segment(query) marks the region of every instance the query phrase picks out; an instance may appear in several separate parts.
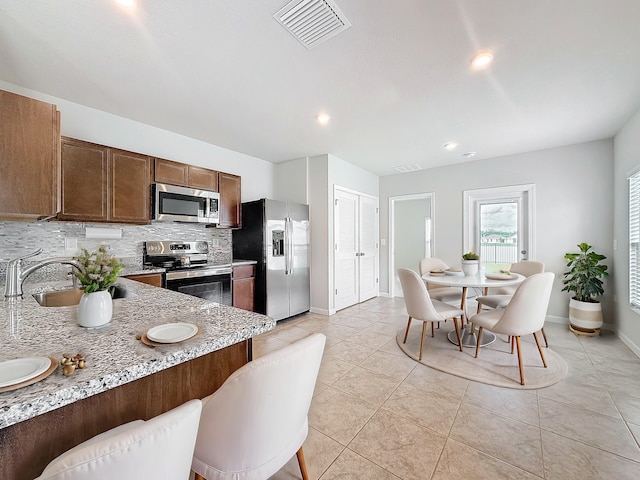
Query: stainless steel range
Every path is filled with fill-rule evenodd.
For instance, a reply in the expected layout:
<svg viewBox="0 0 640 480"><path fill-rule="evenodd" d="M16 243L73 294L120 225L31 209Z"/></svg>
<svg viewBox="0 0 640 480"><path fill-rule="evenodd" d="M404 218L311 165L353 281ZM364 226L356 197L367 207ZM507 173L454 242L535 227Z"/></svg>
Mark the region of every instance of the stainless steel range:
<svg viewBox="0 0 640 480"><path fill-rule="evenodd" d="M144 243L143 264L150 266L166 268L166 285L168 289L195 296L226 305L232 305L232 293L231 286L232 268L231 264L213 264L208 262L208 242L204 241L190 242L164 241L150 241Z"/></svg>

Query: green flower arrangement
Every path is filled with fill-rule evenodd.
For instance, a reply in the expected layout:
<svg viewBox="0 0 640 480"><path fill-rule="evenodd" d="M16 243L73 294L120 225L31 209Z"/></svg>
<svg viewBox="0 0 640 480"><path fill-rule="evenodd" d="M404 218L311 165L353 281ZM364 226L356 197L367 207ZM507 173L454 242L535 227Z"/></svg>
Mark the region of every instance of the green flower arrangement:
<svg viewBox="0 0 640 480"><path fill-rule="evenodd" d="M463 254L462 257L463 260L479 260L479 255L473 252L474 251L470 251L468 252Z"/></svg>
<svg viewBox="0 0 640 480"><path fill-rule="evenodd" d="M117 279L124 266L119 260L109 254L105 246L100 246L98 251L89 253L85 248L81 248L82 254L75 258L83 266L83 272L76 271L75 274L82 285L85 293L90 293L107 290Z"/></svg>

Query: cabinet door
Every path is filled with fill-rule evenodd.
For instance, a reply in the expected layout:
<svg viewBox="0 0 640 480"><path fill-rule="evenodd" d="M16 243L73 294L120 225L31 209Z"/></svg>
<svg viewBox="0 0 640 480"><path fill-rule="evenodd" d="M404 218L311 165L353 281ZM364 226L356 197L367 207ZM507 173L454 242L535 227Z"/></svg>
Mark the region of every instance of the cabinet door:
<svg viewBox="0 0 640 480"><path fill-rule="evenodd" d="M219 172L218 179L218 184L220 196L220 218L219 227L234 228L241 228L241 177L223 172Z"/></svg>
<svg viewBox="0 0 640 480"><path fill-rule="evenodd" d="M168 160L156 158L155 161L155 182L164 183L181 186L188 186L188 165Z"/></svg>
<svg viewBox="0 0 640 480"><path fill-rule="evenodd" d="M121 150L111 149L109 161L110 181L109 189L110 197L110 204L109 219L114 222L139 223L150 223L150 217L151 157Z"/></svg>
<svg viewBox="0 0 640 480"><path fill-rule="evenodd" d="M255 281L254 277L246 277L248 278L232 279L233 293L233 307L244 309L250 311L254 311L254 289Z"/></svg>
<svg viewBox="0 0 640 480"><path fill-rule="evenodd" d="M62 199L61 211L58 215L58 219L89 221L108 221L107 200L108 191L107 187L108 147L66 138L62 138L62 167L61 171Z"/></svg>
<svg viewBox="0 0 640 480"><path fill-rule="evenodd" d="M218 191L218 172L216 171L200 167L190 165L188 168L188 186L190 187L213 191Z"/></svg>
<svg viewBox="0 0 640 480"><path fill-rule="evenodd" d="M59 125L57 119L57 111L54 105L4 91L0 91L0 166L0 215L9 218L35 218L56 215L58 207Z"/></svg>
<svg viewBox="0 0 640 480"><path fill-rule="evenodd" d="M159 287L164 287L163 274L161 273L150 273L146 274L140 274L126 275L125 278L133 280L139 282Z"/></svg>

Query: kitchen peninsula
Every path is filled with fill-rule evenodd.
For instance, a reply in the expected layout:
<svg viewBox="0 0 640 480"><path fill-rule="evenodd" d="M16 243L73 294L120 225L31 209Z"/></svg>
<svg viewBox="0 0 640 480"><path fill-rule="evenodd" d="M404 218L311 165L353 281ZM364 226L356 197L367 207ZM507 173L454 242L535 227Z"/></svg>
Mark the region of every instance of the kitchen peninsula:
<svg viewBox="0 0 640 480"><path fill-rule="evenodd" d="M125 297L113 301L113 319L107 326L95 329L84 329L76 324L76 307L41 307L30 294L45 288L68 288L68 282L26 285L24 298L15 303L0 303L1 361L24 357L45 356L60 360L65 353L85 355L87 367L65 377L60 366L48 377L34 384L0 394L0 478L31 479L39 475L49 461L78 443L118 425L140 418L150 418L193 398L201 398L215 391L231 373L251 359L251 338L275 328L275 321L265 316L122 278L117 282L126 292ZM151 347L141 343L140 336L153 326L178 321L196 324L200 330L196 336L180 343Z"/></svg>

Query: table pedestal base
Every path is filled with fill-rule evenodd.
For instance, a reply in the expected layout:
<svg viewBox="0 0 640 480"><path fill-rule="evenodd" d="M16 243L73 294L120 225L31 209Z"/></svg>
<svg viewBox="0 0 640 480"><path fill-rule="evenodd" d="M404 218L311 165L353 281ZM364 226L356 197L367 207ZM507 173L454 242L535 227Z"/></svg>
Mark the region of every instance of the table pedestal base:
<svg viewBox="0 0 640 480"><path fill-rule="evenodd" d="M468 324L461 333L462 345L464 347L476 347L477 343L477 331L475 328L473 333L472 333L470 324ZM494 342L496 338L496 335L486 330L483 330L480 346L483 347L490 344ZM458 341L457 336L455 330L453 330L448 333L448 337L449 341L455 345L458 345Z"/></svg>

